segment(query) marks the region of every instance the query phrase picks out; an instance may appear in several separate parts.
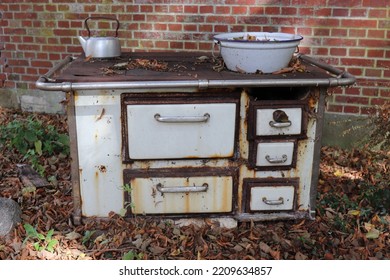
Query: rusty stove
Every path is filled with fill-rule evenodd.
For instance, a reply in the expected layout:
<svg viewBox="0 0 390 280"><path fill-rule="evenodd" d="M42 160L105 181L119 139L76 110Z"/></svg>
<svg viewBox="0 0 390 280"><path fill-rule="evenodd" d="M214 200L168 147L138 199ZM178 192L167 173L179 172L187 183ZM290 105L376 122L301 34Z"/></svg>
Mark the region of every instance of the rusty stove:
<svg viewBox="0 0 390 280"><path fill-rule="evenodd" d="M283 72L275 74L244 74L216 68L208 55L195 53L124 53L120 58L105 60L89 60L82 56L77 58L67 57L36 82L38 89L67 92L69 128L72 158L72 176L75 222L91 217L108 217L111 211L131 218L137 215L147 215L168 218L202 218L229 219L233 221L252 221L306 218L313 218L315 212L316 192L319 170L321 134L327 88L351 85L356 79L348 73L298 53L298 59L302 66L301 71ZM135 67L133 62L137 62L142 67Z"/></svg>

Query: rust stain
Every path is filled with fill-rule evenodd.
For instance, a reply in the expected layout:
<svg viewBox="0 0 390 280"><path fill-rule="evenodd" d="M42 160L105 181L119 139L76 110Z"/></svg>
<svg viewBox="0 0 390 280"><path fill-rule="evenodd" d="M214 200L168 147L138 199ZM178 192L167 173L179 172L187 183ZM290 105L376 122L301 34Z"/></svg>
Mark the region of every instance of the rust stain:
<svg viewBox="0 0 390 280"><path fill-rule="evenodd" d="M102 165L98 166L98 168L101 173L105 173L107 170L106 166Z"/></svg>
<svg viewBox="0 0 390 280"><path fill-rule="evenodd" d="M105 108L102 108L100 115L97 117L96 121L97 121L101 120L105 113Z"/></svg>

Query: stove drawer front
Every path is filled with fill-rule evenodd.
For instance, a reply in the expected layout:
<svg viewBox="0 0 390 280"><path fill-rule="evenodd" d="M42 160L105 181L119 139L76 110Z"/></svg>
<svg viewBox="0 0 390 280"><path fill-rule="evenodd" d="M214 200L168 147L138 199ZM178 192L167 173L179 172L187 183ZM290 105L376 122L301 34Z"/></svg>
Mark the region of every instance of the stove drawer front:
<svg viewBox="0 0 390 280"><path fill-rule="evenodd" d="M294 200L294 186L285 185L287 186L276 186L278 187L269 186L255 187L251 188L250 199L250 211L280 211L293 210Z"/></svg>
<svg viewBox="0 0 390 280"><path fill-rule="evenodd" d="M254 164L257 167L261 167L265 168L272 167L293 167L295 164L295 157L296 141L287 141L285 142L263 142L255 143L256 147L255 148L256 150Z"/></svg>
<svg viewBox="0 0 390 280"><path fill-rule="evenodd" d="M131 212L134 214L176 214L199 213L227 213L232 211L233 197L233 176L202 176L186 177L168 177L134 178L130 179L131 191L131 201L132 207Z"/></svg>
<svg viewBox="0 0 390 280"><path fill-rule="evenodd" d="M256 109L256 121L255 130L256 136L264 136L287 135L300 135L302 132L302 108L281 108L277 109L269 108Z"/></svg>
<svg viewBox="0 0 390 280"><path fill-rule="evenodd" d="M245 212L263 212L293 211L296 210L297 200L297 191L299 184L299 178L258 178L254 179L250 178L245 178L243 184L243 204Z"/></svg>
<svg viewBox="0 0 390 280"><path fill-rule="evenodd" d="M237 104L233 103L215 103L213 104L143 104L127 105L128 148L129 152L129 158L134 160L151 159L169 159L192 158L222 158L233 157L234 151Z"/></svg>

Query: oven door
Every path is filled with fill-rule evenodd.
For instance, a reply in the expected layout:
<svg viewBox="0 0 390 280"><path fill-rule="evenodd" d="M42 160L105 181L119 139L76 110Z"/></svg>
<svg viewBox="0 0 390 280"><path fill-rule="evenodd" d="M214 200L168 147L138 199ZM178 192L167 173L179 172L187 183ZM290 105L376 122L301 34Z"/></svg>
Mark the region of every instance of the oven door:
<svg viewBox="0 0 390 280"><path fill-rule="evenodd" d="M234 201L237 185L237 170L224 168L181 168L171 169L164 169L134 170L130 169L124 170L124 180L130 187L130 191L125 194L125 199L131 207L126 210L133 214L170 214L177 215L211 213L231 213L233 210Z"/></svg>
<svg viewBox="0 0 390 280"><path fill-rule="evenodd" d="M189 104L135 104L126 106L127 116L127 124L128 156L130 160L159 159L222 158L233 157L234 153L236 118L237 105L234 103L212 103L208 104L196 103Z"/></svg>

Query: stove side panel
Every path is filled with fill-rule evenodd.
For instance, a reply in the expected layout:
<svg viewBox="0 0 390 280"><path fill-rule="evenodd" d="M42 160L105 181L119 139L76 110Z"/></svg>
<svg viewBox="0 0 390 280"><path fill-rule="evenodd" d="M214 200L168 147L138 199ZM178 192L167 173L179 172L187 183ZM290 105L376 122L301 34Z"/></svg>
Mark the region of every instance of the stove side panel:
<svg viewBox="0 0 390 280"><path fill-rule="evenodd" d="M123 207L123 186L121 152L121 118L120 95L113 91L79 91L74 93L75 113L76 131L77 135L78 165L81 205L81 216L86 217L96 216L99 217L107 217L111 211L119 213Z"/></svg>

